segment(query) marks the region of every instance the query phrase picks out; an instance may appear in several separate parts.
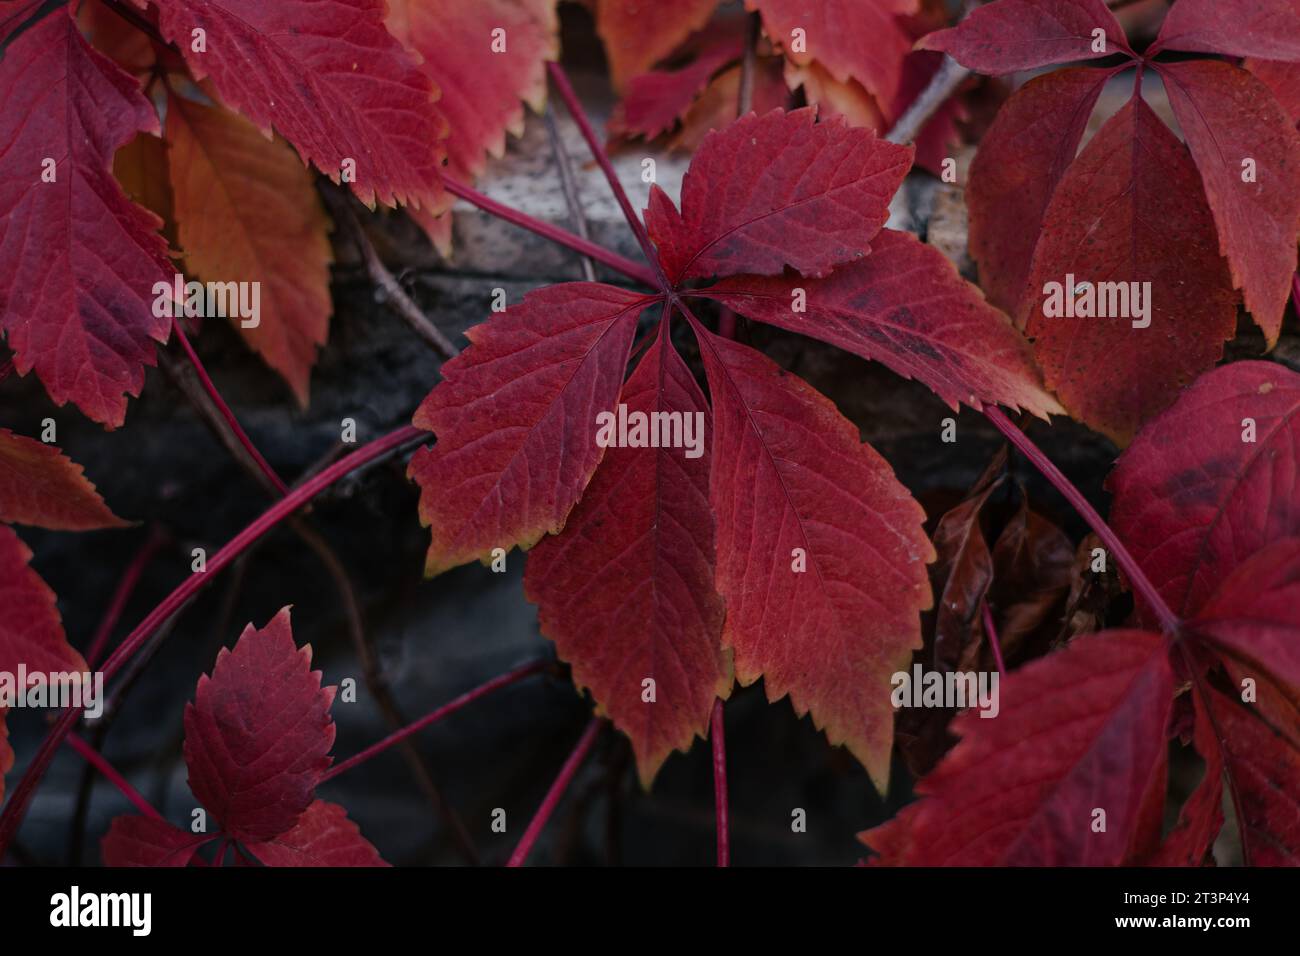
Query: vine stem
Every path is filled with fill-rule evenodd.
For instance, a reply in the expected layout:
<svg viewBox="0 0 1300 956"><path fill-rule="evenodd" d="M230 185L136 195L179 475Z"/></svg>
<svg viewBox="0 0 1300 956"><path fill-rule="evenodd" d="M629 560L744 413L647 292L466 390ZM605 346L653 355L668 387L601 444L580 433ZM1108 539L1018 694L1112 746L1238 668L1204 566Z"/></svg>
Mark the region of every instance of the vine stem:
<svg viewBox="0 0 1300 956"><path fill-rule="evenodd" d="M169 541L169 535L153 525L146 540L134 556L122 576L88 648L85 659L91 670L102 656L113 631L144 570L157 552Z"/></svg>
<svg viewBox="0 0 1300 956"><path fill-rule="evenodd" d="M206 392L240 443L267 478L281 495L288 493L288 487L265 459L242 428L231 410L218 391L185 333L179 320L173 316L173 327L178 339Z"/></svg>
<svg viewBox="0 0 1300 956"><path fill-rule="evenodd" d="M454 713L478 699L542 670L546 664L542 659L515 668L486 682L454 699L329 769L320 779L320 783L324 783L357 766L430 725Z"/></svg>
<svg viewBox="0 0 1300 956"><path fill-rule="evenodd" d="M67 738L68 745L80 755L111 783L144 815L160 821L165 818L148 802L102 754L75 733L70 733Z"/></svg>
<svg viewBox="0 0 1300 956"><path fill-rule="evenodd" d="M723 702L720 698L715 700L710 722L710 731L715 797L715 807L717 838L717 867L729 867L729 832L728 799L723 711Z"/></svg>
<svg viewBox="0 0 1300 956"><path fill-rule="evenodd" d="M644 225L632 206L629 198L620 181L608 155L596 134L561 65L555 61L548 61L547 68L551 79L604 175L651 268L654 278L651 283L667 294L671 294L671 286L663 270Z"/></svg>
<svg viewBox="0 0 1300 956"><path fill-rule="evenodd" d="M998 671L1002 678L1006 678L1006 669L995 624L990 606L987 600L981 600L982 618L986 636L993 654Z"/></svg>
<svg viewBox="0 0 1300 956"><path fill-rule="evenodd" d="M447 191L469 202L496 217L526 229L542 237L578 252L598 262L627 277L651 286L659 286L658 279L652 270L612 251L554 225L535 218L496 201L470 187L444 177L444 184Z"/></svg>
<svg viewBox="0 0 1300 956"><path fill-rule="evenodd" d="M152 633L196 594L222 569L232 562L257 541L322 491L358 468L395 451L410 442L425 437L426 433L408 424L363 446L292 490L246 527L209 560L205 572L192 574L157 606L122 642L100 668L106 679L124 665L144 644ZM69 707L63 711L31 761L0 816L0 859L4 855L16 834L36 788L51 764L60 744L66 739L84 710L80 707Z"/></svg>
<svg viewBox="0 0 1300 956"><path fill-rule="evenodd" d="M523 865L542 831L606 721L602 718L594 718L588 725L579 741L565 762L508 861L507 867L516 868Z"/></svg>
<svg viewBox="0 0 1300 956"><path fill-rule="evenodd" d="M983 412L992 423L1048 480L1070 503L1109 549L1128 578L1131 586L1158 618L1163 631L1172 636L1178 636L1181 623L1119 538L1082 494L1030 439L996 406L986 406Z"/></svg>

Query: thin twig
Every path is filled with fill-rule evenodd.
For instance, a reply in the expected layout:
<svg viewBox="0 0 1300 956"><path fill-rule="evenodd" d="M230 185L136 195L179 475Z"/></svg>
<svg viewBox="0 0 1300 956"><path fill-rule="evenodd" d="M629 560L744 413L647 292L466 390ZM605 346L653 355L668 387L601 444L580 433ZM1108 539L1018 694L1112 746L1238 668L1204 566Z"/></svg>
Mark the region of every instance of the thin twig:
<svg viewBox="0 0 1300 956"><path fill-rule="evenodd" d="M547 822L562 798L566 789L582 763L606 721L602 718L594 718L588 725L579 741L565 762L507 863L508 867L515 868L523 865Z"/></svg>
<svg viewBox="0 0 1300 956"><path fill-rule="evenodd" d="M906 144L914 142L927 122L942 105L950 98L971 74L970 70L962 66L945 53L942 63L920 95L912 102L883 139L896 144Z"/></svg>
<svg viewBox="0 0 1300 956"><path fill-rule="evenodd" d="M715 805L717 848L717 867L729 867L729 826L727 777L726 772L726 756L722 699L716 699L712 711L710 725L710 734L712 749L712 759L715 795Z"/></svg>
<svg viewBox="0 0 1300 956"><path fill-rule="evenodd" d="M992 651L999 674L1002 678L1006 678L1006 670L991 609L987 599L981 600L982 616L986 639Z"/></svg>
<svg viewBox="0 0 1300 956"><path fill-rule="evenodd" d="M576 180L571 160L563 144L553 110L547 109L544 114L544 119L552 152L556 162L561 185L569 212L572 225L576 234L586 241L590 238L586 219L579 199ZM581 255L580 262L584 277L589 282L597 281L593 260L588 255Z"/></svg>
<svg viewBox="0 0 1300 956"><path fill-rule="evenodd" d="M150 529L146 539L131 560L119 581L85 655L88 666L92 669L101 658L111 634L147 565L161 548L170 542L170 536L155 524Z"/></svg>
<svg viewBox="0 0 1300 956"><path fill-rule="evenodd" d="M739 84L737 116L743 116L750 112L752 107L754 80L757 63L757 46L761 29L759 12L755 11L749 14L746 20L746 26L740 85Z"/></svg>
<svg viewBox="0 0 1300 956"><path fill-rule="evenodd" d="M162 816L99 752L74 733L70 733L66 739L69 746L91 764L131 802L141 813L154 819L163 820Z"/></svg>

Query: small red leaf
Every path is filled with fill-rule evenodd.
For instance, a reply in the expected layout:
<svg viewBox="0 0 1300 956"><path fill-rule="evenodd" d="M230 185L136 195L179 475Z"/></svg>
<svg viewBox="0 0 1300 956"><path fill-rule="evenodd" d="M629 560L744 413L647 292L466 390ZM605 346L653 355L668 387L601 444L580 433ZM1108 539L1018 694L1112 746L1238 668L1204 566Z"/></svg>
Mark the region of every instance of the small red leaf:
<svg viewBox="0 0 1300 956"><path fill-rule="evenodd" d="M267 840L289 831L312 802L316 782L330 764L329 752L336 733L329 712L335 689L320 687L320 672L310 671L311 647L297 648L291 630L289 608L283 608L261 631L247 625L233 651L221 649L210 678L204 674L198 681L194 702L185 707L185 754L191 789L200 802L219 820L228 836L241 841Z"/></svg>
<svg viewBox="0 0 1300 956"><path fill-rule="evenodd" d="M1300 59L1300 4L1292 0L1178 0L1167 14L1156 41L1148 51L1149 56L1166 49L1290 60Z"/></svg>
<svg viewBox="0 0 1300 956"><path fill-rule="evenodd" d="M942 253L911 235L886 229L875 236L871 253L859 261L839 267L824 279L740 276L726 279L698 293L720 301L749 318L825 341L866 358L881 361L899 374L922 382L953 407L962 402L977 408L986 402L1024 409L1043 418L1062 409L1043 388L1026 342L1002 313L987 304L977 288L962 279ZM807 298L802 304L797 300L800 290Z"/></svg>
<svg viewBox="0 0 1300 956"><path fill-rule="evenodd" d="M342 806L317 799L307 808L292 830L265 841L248 843L247 849L267 867L387 867L377 851L361 834L356 824L349 820Z"/></svg>
<svg viewBox="0 0 1300 956"><path fill-rule="evenodd" d="M1277 343L1296 265L1296 241L1300 226L1300 134L1264 84L1245 70L1219 61L1195 60L1158 65L1172 106L1198 168L1218 229L1220 248L1231 267L1234 284L1243 291L1245 303L1266 336L1269 347Z"/></svg>
<svg viewBox="0 0 1300 956"><path fill-rule="evenodd" d="M0 143L4 143L6 173L0 181L0 321L14 354L15 369L23 375L34 369L56 405L72 400L90 417L113 428L124 421L127 394L138 395L144 380L144 366L154 364L154 343L167 340L170 319L153 315L153 286L172 275L156 216L129 201L111 174L113 153L138 131L159 132L157 114L132 77L86 43L66 10L55 10L11 42L0 62L0 91L7 108L0 114Z"/></svg>
<svg viewBox="0 0 1300 956"><path fill-rule="evenodd" d="M127 526L125 522L112 513L92 484L84 475L82 467L61 453L58 448L13 433L0 427L0 521L40 526L48 529L77 531Z"/></svg>
<svg viewBox="0 0 1300 956"><path fill-rule="evenodd" d="M1112 70L1079 68L1054 71L1030 80L1003 105L981 143L970 170L966 196L969 213L969 250L980 267L980 281L991 300L1023 325L1028 280L1033 254L1053 194L1075 156L1090 115Z"/></svg>
<svg viewBox="0 0 1300 956"><path fill-rule="evenodd" d="M1143 422L1169 405L1181 387L1214 364L1236 327L1236 300L1227 266L1218 254L1215 226L1189 153L1141 98L1133 98L1105 124L1067 171L1053 196L1035 253L1027 295L1035 298L1027 327L1048 384L1076 418L1125 445ZM1074 303L1089 301L1082 286L1089 283L1097 306L1092 317L1079 316ZM1140 294L1145 315L1135 308Z"/></svg>
<svg viewBox="0 0 1300 956"><path fill-rule="evenodd" d="M889 203L911 164L912 149L881 141L869 130L851 128L838 120L814 124L815 111L805 108L788 113L777 109L762 116L751 114L706 137L693 158L683 181L681 215L655 186L645 220L668 277L675 283L698 277L744 273L779 275L787 264L806 275L823 275L837 265L866 256L870 241L887 220Z"/></svg>
<svg viewBox="0 0 1300 956"><path fill-rule="evenodd" d="M526 595L538 605L542 632L556 642L558 655L572 665L574 683L589 688L598 705L632 741L642 781L648 786L671 750L689 748L695 735L705 736L714 699L728 694L732 678L719 643L724 607L714 588L713 520L708 497L709 456L688 457L687 447L611 447L560 534L541 540L528 558L525 581ZM700 413L703 426L695 436L701 444L711 435L708 408L702 393L661 326L658 337L623 389L620 402L626 405L629 422L643 413L654 428L655 415L682 415L684 422ZM645 701L645 679L654 680L654 700Z"/></svg>
<svg viewBox="0 0 1300 956"><path fill-rule="evenodd" d="M1121 459L1106 483L1115 497L1111 518L1116 531L1174 612L1185 617L1195 614L1225 576L1271 541L1300 534L1300 497L1293 493L1300 462L1300 376L1282 366L1267 362L1242 361L1213 370L1184 392L1170 409L1147 425Z"/></svg>
<svg viewBox="0 0 1300 956"><path fill-rule="evenodd" d="M964 66L981 73L996 75L1061 63L1105 57L1128 49L1123 29L1103 0L1000 0L975 8L958 26L929 34L918 43L919 48L946 52ZM1094 38L1095 30L1103 31L1103 38Z"/></svg>
<svg viewBox="0 0 1300 956"><path fill-rule="evenodd" d="M21 664L30 674L85 673L88 669L81 655L67 643L53 591L29 565L32 553L9 526L0 524L0 671L15 675Z"/></svg>
<svg viewBox="0 0 1300 956"><path fill-rule="evenodd" d="M571 283L548 287L527 295L522 303L468 331L472 346L442 367L443 380L418 408L413 423L438 435L436 446L417 451L408 473L421 487L420 519L433 533L425 571L430 576L475 559L489 561L494 548L530 547L545 534L559 532L605 452L596 443L596 414L616 405L639 313L659 299L596 283Z"/></svg>
<svg viewBox="0 0 1300 956"><path fill-rule="evenodd" d="M1167 723L1172 704L1173 678L1164 637L1140 631L1115 631L1078 638L1065 649L1021 667L1001 682L999 715L988 720L972 709L956 719L954 729L963 739L916 789L921 798L890 822L861 836L890 865L1118 865L1151 839L1152 793L1163 795ZM1104 831L1096 828L1098 810L1105 811Z"/></svg>
<svg viewBox="0 0 1300 956"><path fill-rule="evenodd" d="M611 135L652 139L671 128L684 116L715 74L726 64L740 59L743 52L743 37L736 33L727 33L715 37L701 49L689 64L675 69L647 72L633 78L627 85L626 92L610 119L608 130Z"/></svg>
<svg viewBox="0 0 1300 956"><path fill-rule="evenodd" d="M881 793L887 789L894 717L890 697L890 676L906 667L920 639L919 613L932 604L925 567L935 553L923 531L924 513L881 456L860 440L858 430L824 396L759 353L697 328L713 403L714 427L710 498L717 524L717 586L727 606L723 643L734 650L736 677L747 686L762 676L769 701L789 695L797 714L810 713L831 744L843 744L861 761Z"/></svg>
<svg viewBox="0 0 1300 956"><path fill-rule="evenodd" d="M367 204L403 202L425 208L436 208L442 195L440 169L445 122L434 106L434 87L384 26L385 0L155 0L162 34L179 46L196 79L209 77L224 104L238 110L265 132L273 127L295 146L302 158L339 182L347 159L355 163L354 193ZM195 30L204 30L204 49L196 49Z"/></svg>
<svg viewBox="0 0 1300 956"><path fill-rule="evenodd" d="M816 60L842 83L854 79L885 103L892 102L898 90L905 57L913 45L898 16L918 12L918 0L822 0L814 4L801 0L746 0L746 9L761 11L765 32L792 63L804 66Z"/></svg>
<svg viewBox="0 0 1300 956"><path fill-rule="evenodd" d="M178 828L164 820L138 815L123 815L115 818L101 842L101 853L104 865L110 867L186 867L200 847L215 838L207 834L195 834Z"/></svg>

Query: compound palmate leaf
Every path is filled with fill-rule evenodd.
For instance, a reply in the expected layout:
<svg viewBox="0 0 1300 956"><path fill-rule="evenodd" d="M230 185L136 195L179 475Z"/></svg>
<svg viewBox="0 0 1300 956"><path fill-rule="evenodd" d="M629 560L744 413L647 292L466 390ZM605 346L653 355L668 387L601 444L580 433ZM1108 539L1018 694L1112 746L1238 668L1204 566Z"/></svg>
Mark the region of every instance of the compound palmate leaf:
<svg viewBox="0 0 1300 956"><path fill-rule="evenodd" d="M289 609L283 609L260 631L249 624L233 649L219 652L211 677L203 675L185 712L185 755L191 790L233 839L256 842L271 839L291 829L312 802L315 786L329 764L335 729L329 714L335 688L321 686L321 674L310 669L311 648L296 648L291 629Z"/></svg>
<svg viewBox="0 0 1300 956"><path fill-rule="evenodd" d="M179 46L196 80L210 78L222 103L240 111L265 132L273 127L296 147L301 156L336 181L346 181L363 202L404 203L436 209L443 194L440 173L445 122L433 103L437 93L411 57L384 27L385 0L155 0L162 34Z"/></svg>
<svg viewBox="0 0 1300 956"><path fill-rule="evenodd" d="M546 533L559 532L605 452L597 443L597 415L616 406L639 314L660 299L597 283L567 283L532 292L522 302L467 332L472 346L442 367L443 382L422 402L413 422L438 436L434 447L417 452L408 473L421 487L420 518L433 532L425 572L430 576L475 559L490 561L494 549L529 548Z"/></svg>
<svg viewBox="0 0 1300 956"><path fill-rule="evenodd" d="M935 554L921 527L926 516L883 458L860 440L857 429L825 397L759 353L696 327L712 397L714 426L710 497L717 527L717 586L727 606L723 643L733 649L737 679L747 685L762 677L770 701L788 694L798 714L809 712L832 744L844 744L861 761L882 793L887 787L894 730L889 678L905 666L921 640L918 614L932 603L925 567Z"/></svg>
<svg viewBox="0 0 1300 956"><path fill-rule="evenodd" d="M618 397L631 421L644 414L651 425L681 415L679 447L610 447L562 532L539 542L529 557L524 585L529 599L538 604L542 632L555 641L560 657L572 664L574 683L588 688L599 705L633 742L641 778L648 785L671 750L688 748L696 734L704 736L714 698L727 695L732 680L720 643L724 607L714 588L714 535L709 500L709 440L713 433L705 398L663 328ZM689 423L697 448L681 447Z"/></svg>
<svg viewBox="0 0 1300 956"><path fill-rule="evenodd" d="M708 136L698 150L683 181L680 214L660 188L653 186L645 221L669 279L675 283L693 278L742 273L780 275L786 264L809 276L824 275L835 266L867 255L871 238L887 221L889 203L911 164L913 150L880 140L869 130L850 128L840 120L817 123L815 109L774 110L762 116L751 114Z"/></svg>
<svg viewBox="0 0 1300 956"><path fill-rule="evenodd" d="M154 364L154 343L167 340L170 319L152 313L153 285L172 275L157 218L128 199L110 172L114 152L140 131L159 133L158 117L131 77L85 42L68 12L57 9L13 40L0 63L0 90L6 107L0 114L0 143L4 144L4 175L0 180L0 321L20 375L34 369L56 405L70 400L94 420L114 428L125 420L126 394L138 395L144 380L144 366Z"/></svg>
<svg viewBox="0 0 1300 956"><path fill-rule="evenodd" d="M963 740L916 789L921 798L888 823L861 836L890 865L1116 865L1149 849L1159 837L1165 786L1167 724L1172 705L1174 678L1165 637L1140 631L1113 631L1079 638L1066 648L1014 671L1000 686L1001 708L995 719L983 719L975 709L960 715L952 728Z"/></svg>

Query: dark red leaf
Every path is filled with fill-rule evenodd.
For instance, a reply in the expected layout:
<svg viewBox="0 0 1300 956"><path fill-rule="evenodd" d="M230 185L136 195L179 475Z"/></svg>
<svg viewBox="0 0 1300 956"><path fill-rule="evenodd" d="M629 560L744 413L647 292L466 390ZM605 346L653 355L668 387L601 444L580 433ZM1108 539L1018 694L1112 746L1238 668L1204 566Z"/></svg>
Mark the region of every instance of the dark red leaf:
<svg viewBox="0 0 1300 956"><path fill-rule="evenodd" d="M1169 410L1151 422L1122 457L1107 483L1115 498L1110 519L1119 535L1173 611L1186 617L1195 613L1226 575L1269 542L1300 533L1300 497L1293 493L1300 462L1300 376L1275 363L1243 361L1213 370L1184 392ZM1246 419L1254 420L1255 442L1242 441L1249 430Z"/></svg>
<svg viewBox="0 0 1300 956"><path fill-rule="evenodd" d="M889 203L911 164L912 150L879 140L869 130L853 129L838 120L815 124L814 110L803 109L788 113L777 109L762 116L751 114L706 137L683 180L681 214L657 187L652 188L646 222L667 274L674 283L705 276L744 273L779 275L787 264L806 275L823 275L837 265L866 256L871 240L887 220Z"/></svg>
<svg viewBox="0 0 1300 956"><path fill-rule="evenodd" d="M1300 134L1264 84L1247 71L1219 61L1195 60L1159 65L1172 106L1197 166L1217 225L1221 249L1231 267L1234 284L1242 290L1246 306L1265 333L1269 347L1276 345L1296 268L1296 241L1300 228ZM1252 165L1254 181L1246 182L1248 163Z"/></svg>
<svg viewBox="0 0 1300 956"><path fill-rule="evenodd" d="M974 9L958 26L930 34L917 43L919 48L946 52L963 65L977 72L996 75L1072 61L1102 58L1128 49L1124 31L1103 0L999 0ZM1102 43L1094 39L1094 30L1105 31Z"/></svg>
<svg viewBox="0 0 1300 956"><path fill-rule="evenodd" d="M695 735L705 736L713 701L729 692L732 677L720 645L723 605L714 588L713 518L709 506L708 454L692 459L683 447L610 447L562 532L539 542L528 558L525 583L528 598L538 604L542 632L556 642L558 656L572 664L574 683L590 689L597 704L632 741L643 783L648 786L671 750L689 748ZM702 444L713 434L703 394L662 329L618 399L630 415L702 414L704 425L696 435ZM654 700L645 700L645 679L654 680Z"/></svg>
<svg viewBox="0 0 1300 956"><path fill-rule="evenodd" d="M1170 10L1148 55L1166 49L1290 60L1300 59L1300 2L1289 0L1179 0Z"/></svg>
<svg viewBox="0 0 1300 956"><path fill-rule="evenodd" d="M124 421L127 394L138 395L144 380L144 366L154 364L154 343L166 341L171 320L153 314L153 284L171 279L164 240L156 233L160 222L154 215L129 201L111 173L114 152L140 131L159 133L158 117L132 77L86 43L66 10L56 10L12 41L0 62L0 90L7 108L0 115L0 143L4 143L6 174L0 182L0 319L20 375L34 369L56 405L73 400L88 416L113 428ZM44 181L46 159L53 161L54 182Z"/></svg>
<svg viewBox="0 0 1300 956"><path fill-rule="evenodd" d="M1003 314L987 304L977 288L962 279L942 253L911 235L886 229L874 237L870 256L838 268L824 279L741 276L725 279L700 293L719 301L747 317L825 341L863 357L883 362L900 375L921 381L954 408L961 402L977 408L985 403L1002 404L1045 417L1062 409L1044 390L1026 343ZM796 289L806 294L806 312L799 312Z"/></svg>
<svg viewBox="0 0 1300 956"><path fill-rule="evenodd" d="M267 867L387 867L377 851L361 834L356 824L349 820L343 806L316 799L302 815L295 826L287 832L266 841L249 843L246 848Z"/></svg>
<svg viewBox="0 0 1300 956"><path fill-rule="evenodd" d="M1180 388L1215 363L1236 327L1236 300L1227 266L1218 254L1215 226L1189 153L1141 98L1133 98L1104 125L1065 174L1051 201L1037 246L1026 294L1032 303L1027 329L1047 382L1074 416L1122 445L1128 443L1141 423L1170 405ZM1151 283L1142 297L1147 314L1140 319L1128 294L1129 315L1088 318L1046 314L1051 302L1078 301L1081 294L1049 295L1049 286L1114 283L1127 294L1134 283ZM1125 312L1117 294L1105 309L1111 314Z"/></svg>
<svg viewBox="0 0 1300 956"><path fill-rule="evenodd" d="M63 455L56 447L18 435L0 427L0 521L32 525L59 530L87 530L127 526L125 522L112 513L89 480L85 478L82 467Z"/></svg>
<svg viewBox="0 0 1300 956"><path fill-rule="evenodd" d="M658 299L597 283L572 283L548 287L525 296L522 303L468 331L471 347L442 367L443 380L418 408L413 423L439 436L433 449L421 449L412 460L408 473L421 487L420 518L433 532L425 573L431 576L477 558L488 563L495 548L530 547L545 534L559 532L605 452L596 443L596 415L616 405L639 314Z"/></svg>
<svg viewBox="0 0 1300 956"><path fill-rule="evenodd" d="M54 593L28 564L33 554L9 526L0 524L0 672L16 674L21 664L30 673L84 673L88 669L81 655L69 645L65 636Z"/></svg>
<svg viewBox="0 0 1300 956"><path fill-rule="evenodd" d="M762 676L769 701L789 694L797 714L810 713L832 744L844 744L864 764L879 790L886 790L894 730L889 681L920 644L919 612L931 605L925 566L935 555L921 528L925 515L882 457L861 442L857 430L826 398L755 351L697 328L712 398L714 422L710 499L717 523L717 587L727 605L723 644L733 649L737 679L747 686Z"/></svg>
<svg viewBox="0 0 1300 956"><path fill-rule="evenodd" d="M320 686L321 673L310 670L311 647L297 648L291 630L289 608L282 609L261 631L247 625L233 651L221 649L211 676L200 676L194 700L185 710L185 754L191 790L201 803L219 820L225 833L241 842L267 840L291 830L312 801L317 782L330 763L329 753L336 731L329 713L335 688Z"/></svg>
<svg viewBox="0 0 1300 956"><path fill-rule="evenodd" d="M212 835L191 833L174 826L164 820L138 815L123 815L115 818L101 842L101 853L104 865L110 867L186 867L202 845L214 839Z"/></svg>
<svg viewBox="0 0 1300 956"><path fill-rule="evenodd" d="M1287 113L1293 124L1300 123L1300 63L1294 63L1281 61L1252 59L1247 61L1245 65L1249 70L1269 87L1274 97Z"/></svg>

